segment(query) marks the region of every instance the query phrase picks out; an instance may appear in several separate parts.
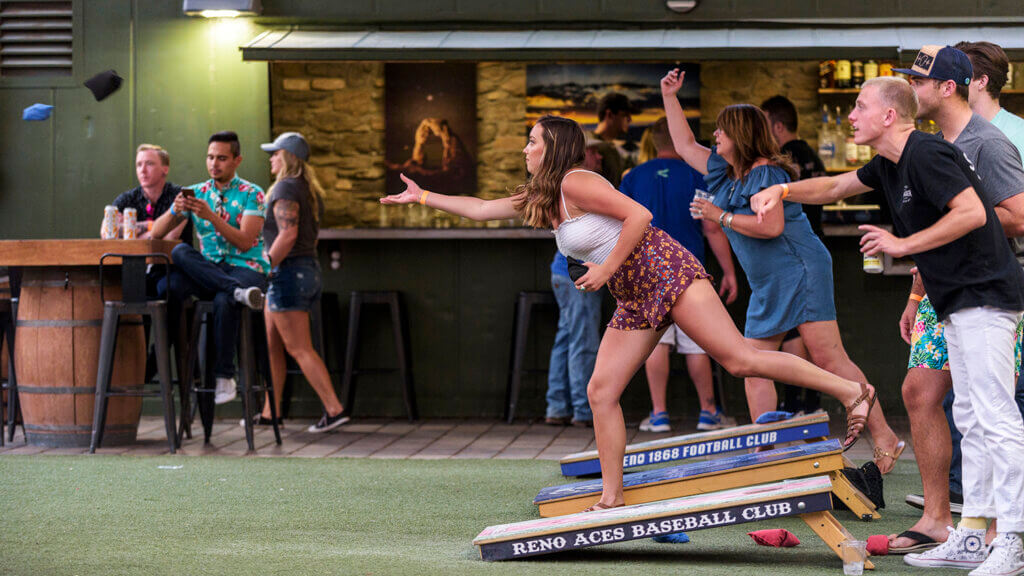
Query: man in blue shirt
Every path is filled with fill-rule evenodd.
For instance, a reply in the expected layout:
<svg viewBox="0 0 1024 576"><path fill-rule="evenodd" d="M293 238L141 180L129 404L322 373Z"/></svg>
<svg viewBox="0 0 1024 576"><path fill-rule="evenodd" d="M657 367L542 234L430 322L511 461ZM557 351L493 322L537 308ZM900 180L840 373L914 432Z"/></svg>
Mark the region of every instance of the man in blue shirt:
<svg viewBox="0 0 1024 576"><path fill-rule="evenodd" d="M650 127L652 139L657 150L657 157L638 166L624 176L620 188L622 192L646 207L653 215L652 225L668 233L704 263L704 240L705 236L723 271L719 294L726 295L726 304L732 303L737 298L737 284L728 241L718 224L704 220L700 223L693 219L689 208L696 190L705 188L702 176L682 160L675 152L666 121L662 117ZM652 413L639 425L642 431L667 432L671 430L666 402L670 347L674 344L678 352L686 355L688 372L697 390L701 408L698 424L699 430L712 430L723 427L723 414L717 410L713 390L710 359L704 351L674 325L667 329L646 363L645 368L652 399Z"/></svg>

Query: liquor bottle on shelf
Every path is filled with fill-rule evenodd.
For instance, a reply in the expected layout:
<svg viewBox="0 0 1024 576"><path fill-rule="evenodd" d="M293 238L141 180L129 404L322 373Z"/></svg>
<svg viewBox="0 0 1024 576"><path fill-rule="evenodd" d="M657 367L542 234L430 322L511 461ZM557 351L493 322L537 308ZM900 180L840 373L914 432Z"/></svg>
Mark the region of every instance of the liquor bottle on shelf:
<svg viewBox="0 0 1024 576"><path fill-rule="evenodd" d="M832 129L830 121L830 115L826 104L822 106L822 121L818 131L818 155L826 168L830 168L834 166L834 159L836 155L836 149L834 140L832 134Z"/></svg>
<svg viewBox="0 0 1024 576"><path fill-rule="evenodd" d="M846 149L846 140L842 124L842 115L839 107L837 105L834 120L834 127L832 132L833 140L835 144L835 151L833 168L838 169L843 169L847 168L845 147Z"/></svg>
<svg viewBox="0 0 1024 576"><path fill-rule="evenodd" d="M852 78L851 64L850 60L845 59L837 60L836 67L836 88L845 89L851 88Z"/></svg>
<svg viewBox="0 0 1024 576"><path fill-rule="evenodd" d="M1015 66L1012 62L1008 62L1008 66L1007 81L1003 88L1004 89L1011 89L1015 87L1014 82Z"/></svg>
<svg viewBox="0 0 1024 576"><path fill-rule="evenodd" d="M863 73L865 81L875 78L879 75L879 66L877 62L873 60L869 60L864 63Z"/></svg>
<svg viewBox="0 0 1024 576"><path fill-rule="evenodd" d="M854 135L854 131L851 124L847 121L841 123L841 132L844 138L845 144L844 148L845 156L845 162L848 167L854 167L858 165L859 161L859 157L858 146L855 141ZM837 117L839 114L839 107L837 107Z"/></svg>
<svg viewBox="0 0 1024 576"><path fill-rule="evenodd" d="M865 75L863 62L859 60L854 60L851 64L851 71L852 87L856 88L860 88L863 83Z"/></svg>
<svg viewBox="0 0 1024 576"><path fill-rule="evenodd" d="M879 65L879 76L893 76L893 68L892 63L884 62Z"/></svg>
<svg viewBox="0 0 1024 576"><path fill-rule="evenodd" d="M819 89L829 89L835 87L835 68L836 64L835 60L824 60L819 65Z"/></svg>

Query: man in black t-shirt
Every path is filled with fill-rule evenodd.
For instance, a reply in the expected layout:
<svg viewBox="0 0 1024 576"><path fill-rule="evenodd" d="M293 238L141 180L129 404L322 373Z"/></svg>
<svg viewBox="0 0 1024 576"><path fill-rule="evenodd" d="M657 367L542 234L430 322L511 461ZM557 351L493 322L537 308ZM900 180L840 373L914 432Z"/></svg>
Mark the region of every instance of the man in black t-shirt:
<svg viewBox="0 0 1024 576"><path fill-rule="evenodd" d="M1023 573L1024 563L1019 532L1024 531L1024 422L1013 401L1015 328L1024 308L1024 275L1013 256L988 195L970 163L956 147L938 137L913 130L918 101L908 82L894 77L879 77L864 83L850 118L857 143L873 145L879 154L859 171L767 188L751 198L751 206L760 217L786 197L791 201L823 204L872 189L882 190L892 211L896 235L876 226L863 225L862 251L871 255L886 252L896 257L913 256L938 317L944 323L954 390L957 396L953 419L963 434L964 503L961 522L940 546L919 554L907 554L904 562L921 567L948 566L976 569L975 574ZM941 47L924 47L911 73L929 76L933 68L945 65ZM984 544L986 523L989 518L997 518L999 534L988 550Z"/></svg>
<svg viewBox="0 0 1024 576"><path fill-rule="evenodd" d="M137 149L135 168L139 186L124 192L117 196L113 203L123 215L125 208L135 208L137 216L137 237L141 239L151 238L150 230L154 221L171 207L181 188L167 180L169 169L169 154L161 146L150 144L142 144ZM162 267L154 267L147 276L147 292L152 296L163 296L166 282L160 282ZM179 239L190 244L192 237L191 221L186 221L162 237L171 241Z"/></svg>

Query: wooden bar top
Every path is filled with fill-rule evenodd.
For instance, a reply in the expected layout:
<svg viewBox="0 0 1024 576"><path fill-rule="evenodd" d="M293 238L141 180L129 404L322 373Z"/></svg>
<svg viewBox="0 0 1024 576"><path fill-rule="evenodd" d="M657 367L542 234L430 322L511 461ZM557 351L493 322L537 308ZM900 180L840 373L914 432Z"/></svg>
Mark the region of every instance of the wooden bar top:
<svg viewBox="0 0 1024 576"><path fill-rule="evenodd" d="M100 258L105 253L139 254L154 253L163 253L169 255L178 241L146 239L148 240L56 239L47 240L10 240L0 241L0 266L40 267L55 266L98 266ZM107 260L111 264L116 264L117 260Z"/></svg>

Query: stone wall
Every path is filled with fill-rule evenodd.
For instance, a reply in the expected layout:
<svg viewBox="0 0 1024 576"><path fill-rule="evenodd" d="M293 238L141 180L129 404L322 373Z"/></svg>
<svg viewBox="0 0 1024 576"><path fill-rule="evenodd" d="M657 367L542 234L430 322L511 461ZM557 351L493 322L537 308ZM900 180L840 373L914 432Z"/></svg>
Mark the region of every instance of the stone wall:
<svg viewBox="0 0 1024 576"><path fill-rule="evenodd" d="M274 63L271 68L272 122L273 132L298 131L308 137L311 147L311 160L327 193L324 225L328 227L374 227L380 225L382 209L377 201L385 191L385 156L384 64L358 62L312 63ZM524 64L479 63L478 68L478 139L477 162L479 197L490 198L500 197L526 177L521 151L525 140L525 107L526 73ZM447 225L472 226L467 220L448 220Z"/></svg>
<svg viewBox="0 0 1024 576"><path fill-rule="evenodd" d="M817 93L818 73L818 62L798 61L716 61L701 63L701 134L703 138L711 139L718 113L728 104L747 103L758 105L769 97L779 94L786 96L793 102L798 111L800 136L816 148L817 130L820 123L820 106Z"/></svg>
<svg viewBox="0 0 1024 576"><path fill-rule="evenodd" d="M384 192L385 117L384 104L384 64L375 62L295 63L274 63L271 67L272 126L274 134L292 130L302 132L311 141L312 162L327 193L325 227L375 227L381 225L382 209L377 201ZM527 177L521 151L525 143L526 63L479 63L477 67L478 113L477 175L480 198L502 197ZM701 63L701 136L710 139L718 112L728 104L744 102L756 104L773 95L784 94L794 102L800 116L801 136L815 146L818 122L817 63L801 61L732 61ZM464 219L446 221L446 225L473 226Z"/></svg>

